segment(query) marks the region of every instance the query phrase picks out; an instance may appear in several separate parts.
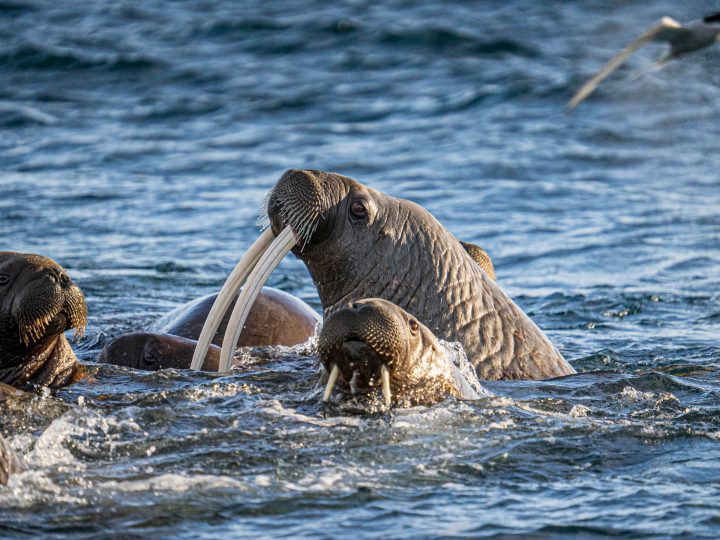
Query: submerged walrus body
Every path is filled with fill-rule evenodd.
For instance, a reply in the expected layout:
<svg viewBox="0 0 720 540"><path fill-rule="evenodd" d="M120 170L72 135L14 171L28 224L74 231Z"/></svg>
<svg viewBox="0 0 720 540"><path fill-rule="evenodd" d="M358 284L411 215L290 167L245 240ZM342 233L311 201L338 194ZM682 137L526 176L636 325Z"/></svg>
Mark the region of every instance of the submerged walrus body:
<svg viewBox="0 0 720 540"><path fill-rule="evenodd" d="M38 387L58 388L71 384L84 376L84 369L78 362L64 334L70 328L82 333L86 325L87 309L82 293L62 267L50 259L38 255L9 252L0 252L0 381L14 387L28 390Z"/></svg>
<svg viewBox="0 0 720 540"><path fill-rule="evenodd" d="M395 304L415 317L439 338L452 342L461 342L480 379L543 379L575 373L573 369L539 329L469 254L465 247L425 209L409 201L392 197L371 189L348 177L320 171L290 170L283 175L272 191L268 201L267 211L273 233L280 239L282 230L289 226L294 233L293 253L305 263L315 283L326 317L351 302L365 298L380 298Z"/></svg>
<svg viewBox="0 0 720 540"><path fill-rule="evenodd" d="M169 369L188 369L204 322L218 294L213 294L198 299L167 314L147 332L134 332L120 336L107 345L101 353L100 362L148 370ZM321 321L316 312L302 300L280 290L264 287L254 304L238 345L244 347L278 345L290 346L303 343L316 333ZM203 370L217 370L220 347L223 342L230 313L224 315L205 358Z"/></svg>

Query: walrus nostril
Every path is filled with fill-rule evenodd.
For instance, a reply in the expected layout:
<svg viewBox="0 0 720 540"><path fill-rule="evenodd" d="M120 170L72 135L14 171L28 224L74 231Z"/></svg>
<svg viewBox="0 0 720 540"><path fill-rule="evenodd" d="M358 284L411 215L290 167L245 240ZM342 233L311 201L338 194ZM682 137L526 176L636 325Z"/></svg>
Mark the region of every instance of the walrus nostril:
<svg viewBox="0 0 720 540"><path fill-rule="evenodd" d="M60 285L65 288L69 287L71 285L72 281L69 276L65 273L60 273L58 277Z"/></svg>

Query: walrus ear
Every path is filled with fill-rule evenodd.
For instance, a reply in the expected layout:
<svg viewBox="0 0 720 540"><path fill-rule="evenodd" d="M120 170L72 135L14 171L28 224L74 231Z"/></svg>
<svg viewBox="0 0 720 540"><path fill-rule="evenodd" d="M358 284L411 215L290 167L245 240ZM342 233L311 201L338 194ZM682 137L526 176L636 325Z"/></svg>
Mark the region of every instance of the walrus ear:
<svg viewBox="0 0 720 540"><path fill-rule="evenodd" d="M470 256L485 272L489 277L495 281L496 277L493 264L490 257L484 249L474 244L461 241L459 242L465 250Z"/></svg>

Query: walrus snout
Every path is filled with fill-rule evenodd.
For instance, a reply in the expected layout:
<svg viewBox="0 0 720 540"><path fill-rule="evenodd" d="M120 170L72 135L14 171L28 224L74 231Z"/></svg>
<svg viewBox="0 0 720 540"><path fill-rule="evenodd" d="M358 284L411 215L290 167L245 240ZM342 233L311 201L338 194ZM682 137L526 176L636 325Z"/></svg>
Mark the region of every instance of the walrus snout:
<svg viewBox="0 0 720 540"><path fill-rule="evenodd" d="M390 382L391 372L402 364L402 359L408 355L408 342L410 329L399 309L389 302L379 299L364 299L352 303L332 314L325 321L318 340L318 348L320 360L331 375L326 396L331 392L337 378L341 376L343 381L350 386L353 393L365 393L380 387L389 406L391 395Z"/></svg>
<svg viewBox="0 0 720 540"><path fill-rule="evenodd" d="M283 174L271 192L266 209L272 231L277 236L286 226L290 226L301 241L298 243L301 248L308 244L317 244L327 239L332 232L335 221L335 212L330 211L343 200L348 191L347 178L337 174L314 170L290 169Z"/></svg>
<svg viewBox="0 0 720 540"><path fill-rule="evenodd" d="M54 336L72 329L76 329L76 335L83 335L87 322L87 306L82 292L64 269L49 259L37 256L29 256L29 267L24 270L15 283L19 290L11 312L18 326L20 340L28 346L50 336Z"/></svg>

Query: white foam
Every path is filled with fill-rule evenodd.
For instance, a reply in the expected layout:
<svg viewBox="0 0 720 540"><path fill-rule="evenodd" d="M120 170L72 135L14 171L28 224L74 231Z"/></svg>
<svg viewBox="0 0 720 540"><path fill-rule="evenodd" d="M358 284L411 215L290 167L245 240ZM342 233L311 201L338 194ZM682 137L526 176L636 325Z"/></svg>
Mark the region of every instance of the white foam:
<svg viewBox="0 0 720 540"><path fill-rule="evenodd" d="M494 394L481 384L477 376L475 368L468 359L465 351L461 344L456 342L447 342L442 340L438 340L445 352L445 356L453 365L459 371L461 376L470 387L477 394L478 398L492 397Z"/></svg>
<svg viewBox="0 0 720 540"><path fill-rule="evenodd" d="M267 413L276 416L287 418L298 422L317 426L326 427L346 426L347 427L361 427L364 423L362 418L341 416L326 418L319 418L307 416L292 409L284 407L278 400L268 400L258 403Z"/></svg>
<svg viewBox="0 0 720 540"><path fill-rule="evenodd" d="M140 480L116 481L109 481L98 483L96 489L103 491L128 492L152 492L183 493L196 490L203 492L222 489L229 489L246 491L250 488L246 482L228 476L196 475L190 475L168 473Z"/></svg>

